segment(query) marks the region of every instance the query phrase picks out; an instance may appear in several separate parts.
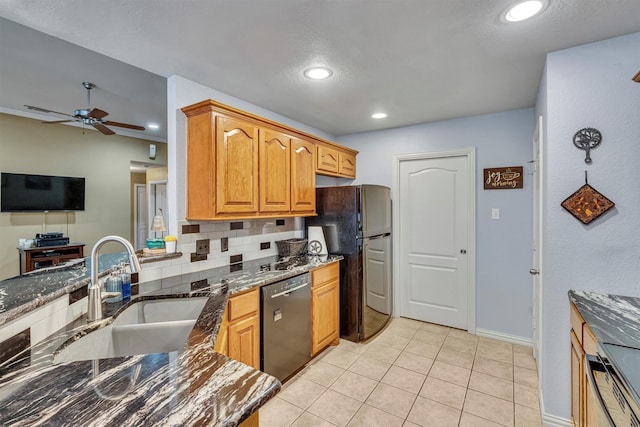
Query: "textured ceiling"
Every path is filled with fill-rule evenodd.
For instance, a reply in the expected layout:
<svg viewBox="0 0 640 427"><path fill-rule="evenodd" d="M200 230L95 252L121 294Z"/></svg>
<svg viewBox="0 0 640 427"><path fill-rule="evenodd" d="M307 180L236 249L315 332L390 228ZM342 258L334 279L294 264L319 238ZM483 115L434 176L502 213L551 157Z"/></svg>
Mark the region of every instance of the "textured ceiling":
<svg viewBox="0 0 640 427"><path fill-rule="evenodd" d="M534 106L546 52L640 31L640 0L550 0L545 12L532 20L514 24L501 23L499 16L512 0L202 0L180 1L158 0L105 0L89 2L82 0L3 0L0 4L0 16L164 77L177 74L337 136L353 133ZM301 76L304 68L323 64L333 69L334 75L326 81L310 81ZM64 89L66 94L82 101L82 86ZM388 118L376 121L369 116L377 110L388 112ZM11 78L28 78L29 69ZM0 87L9 84L4 74L0 76ZM54 98L46 106L57 109ZM73 69L74 61L69 57L66 64ZM52 72L64 73L62 64ZM112 120L127 121L113 114ZM128 79L124 71L117 79Z"/></svg>

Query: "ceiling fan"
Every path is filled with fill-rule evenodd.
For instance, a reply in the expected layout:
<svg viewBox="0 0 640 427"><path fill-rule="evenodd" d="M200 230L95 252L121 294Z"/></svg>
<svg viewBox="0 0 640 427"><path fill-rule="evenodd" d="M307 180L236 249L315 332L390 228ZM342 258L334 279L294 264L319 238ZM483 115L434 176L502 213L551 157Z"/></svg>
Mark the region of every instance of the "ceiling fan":
<svg viewBox="0 0 640 427"><path fill-rule="evenodd" d="M68 114L29 105L24 105L29 109L46 113L53 113L71 117L70 119L54 121L42 122L44 124L54 124L70 122L80 122L86 125L92 126L105 135L112 135L116 133L106 126L113 126L136 130L144 131L145 127L135 125L111 121L103 119L110 114L97 108L91 108L90 99L91 89L96 88L95 84L88 82L81 83L87 91L87 101L88 105L86 109L79 109L75 110L73 115Z"/></svg>

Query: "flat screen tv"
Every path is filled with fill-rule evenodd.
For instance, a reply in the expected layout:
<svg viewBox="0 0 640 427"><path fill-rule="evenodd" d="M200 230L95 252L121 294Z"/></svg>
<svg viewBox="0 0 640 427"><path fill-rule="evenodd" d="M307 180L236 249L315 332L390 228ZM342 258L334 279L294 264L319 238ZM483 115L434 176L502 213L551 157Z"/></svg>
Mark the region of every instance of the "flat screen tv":
<svg viewBox="0 0 640 427"><path fill-rule="evenodd" d="M0 212L30 212L53 211L83 211L85 207L85 178L26 174L6 173L2 172L0 176Z"/></svg>

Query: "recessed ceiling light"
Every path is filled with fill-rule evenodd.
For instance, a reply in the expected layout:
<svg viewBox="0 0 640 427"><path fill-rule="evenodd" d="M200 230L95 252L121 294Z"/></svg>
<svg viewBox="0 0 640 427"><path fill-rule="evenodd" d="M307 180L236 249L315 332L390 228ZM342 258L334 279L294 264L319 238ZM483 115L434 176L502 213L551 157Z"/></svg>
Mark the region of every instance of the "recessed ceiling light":
<svg viewBox="0 0 640 427"><path fill-rule="evenodd" d="M147 125L148 128L153 129L158 129L159 127L159 125L157 124L151 123Z"/></svg>
<svg viewBox="0 0 640 427"><path fill-rule="evenodd" d="M380 112L376 113L373 113L371 117L375 119L382 119L387 117L387 114L385 113Z"/></svg>
<svg viewBox="0 0 640 427"><path fill-rule="evenodd" d="M530 18L538 14L544 10L548 4L548 0L528 0L524 1L521 1L513 5L502 14L503 21L508 22L519 22Z"/></svg>
<svg viewBox="0 0 640 427"><path fill-rule="evenodd" d="M307 69L303 72L305 76L310 79L319 80L325 79L331 76L333 72L329 68L323 67L315 67Z"/></svg>

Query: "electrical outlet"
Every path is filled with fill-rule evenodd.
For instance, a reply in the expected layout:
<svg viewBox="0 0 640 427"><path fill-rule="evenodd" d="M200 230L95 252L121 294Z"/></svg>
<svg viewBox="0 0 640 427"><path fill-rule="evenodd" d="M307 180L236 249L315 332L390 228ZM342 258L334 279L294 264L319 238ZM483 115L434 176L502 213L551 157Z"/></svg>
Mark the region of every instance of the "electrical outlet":
<svg viewBox="0 0 640 427"><path fill-rule="evenodd" d="M281 226L285 225L285 220L283 219L277 219L276 222L276 226Z"/></svg>
<svg viewBox="0 0 640 427"><path fill-rule="evenodd" d="M210 253L210 246L209 248L210 240L208 239L204 239L200 240L196 240L196 255L205 255Z"/></svg>
<svg viewBox="0 0 640 427"><path fill-rule="evenodd" d="M260 249L263 250L270 249L270 242L261 242L260 245Z"/></svg>
<svg viewBox="0 0 640 427"><path fill-rule="evenodd" d="M228 237L225 237L221 238L221 252L225 252L228 251Z"/></svg>

